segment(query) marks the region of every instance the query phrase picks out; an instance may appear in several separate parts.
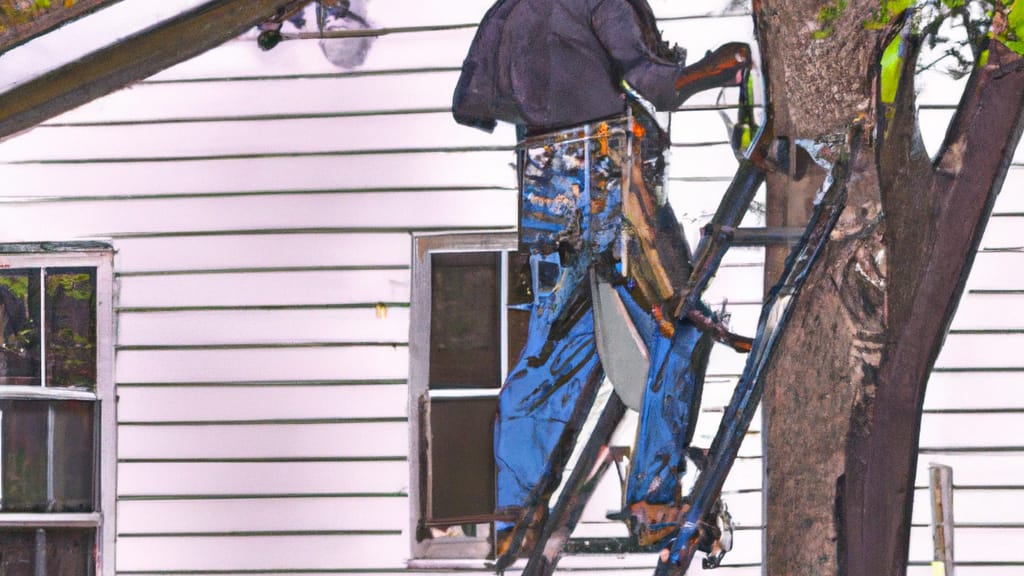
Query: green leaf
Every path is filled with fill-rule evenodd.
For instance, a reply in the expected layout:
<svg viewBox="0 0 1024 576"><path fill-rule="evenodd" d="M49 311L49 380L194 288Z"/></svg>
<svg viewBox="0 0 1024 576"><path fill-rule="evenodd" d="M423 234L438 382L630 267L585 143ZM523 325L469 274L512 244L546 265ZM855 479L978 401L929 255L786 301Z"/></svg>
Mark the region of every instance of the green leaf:
<svg viewBox="0 0 1024 576"><path fill-rule="evenodd" d="M890 19L891 19L897 16L914 4L914 0L883 0L883 4Z"/></svg>
<svg viewBox="0 0 1024 576"><path fill-rule="evenodd" d="M879 10L874 12L871 18L864 23L865 29L874 30L879 30L883 29L898 16L915 4L915 0L879 0Z"/></svg>
<svg viewBox="0 0 1024 576"><path fill-rule="evenodd" d="M1008 6L1006 13L1007 19L1007 29L996 36L996 39L1018 54L1024 55L1024 46L1021 41L1024 41L1024 1L1020 0L1013 0Z"/></svg>
<svg viewBox="0 0 1024 576"><path fill-rule="evenodd" d="M1008 40L1003 44L1018 54L1024 55L1024 41L1016 40Z"/></svg>
<svg viewBox="0 0 1024 576"><path fill-rule="evenodd" d="M1019 39L1024 39L1024 3L1019 0L1015 0L1009 9L1007 14L1009 30Z"/></svg>
<svg viewBox="0 0 1024 576"><path fill-rule="evenodd" d="M748 124L744 124L742 127L742 131L740 141L740 150L746 150L751 145L753 136L751 130L751 126Z"/></svg>
<svg viewBox="0 0 1024 576"><path fill-rule="evenodd" d="M897 37L886 47L881 59L881 99L883 103L888 104L894 103L900 80L903 64L903 57L901 53L901 47L902 39Z"/></svg>

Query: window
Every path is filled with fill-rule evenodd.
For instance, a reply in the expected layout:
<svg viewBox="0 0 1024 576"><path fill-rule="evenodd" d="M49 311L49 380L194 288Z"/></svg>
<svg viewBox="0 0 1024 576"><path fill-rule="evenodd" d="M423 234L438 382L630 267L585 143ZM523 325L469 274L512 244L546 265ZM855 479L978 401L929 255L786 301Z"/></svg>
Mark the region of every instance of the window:
<svg viewBox="0 0 1024 576"><path fill-rule="evenodd" d="M114 524L102 514L114 511L115 418L112 376L112 253L108 247L93 244L33 246L19 245L0 246L0 574L33 575L113 575Z"/></svg>
<svg viewBox="0 0 1024 576"><path fill-rule="evenodd" d="M420 235L414 239L410 345L410 439L412 567L427 568L461 567L482 568L485 560L493 558L494 475L493 428L499 390L526 341L533 292L529 257L518 253L515 232ZM619 552L630 549L625 524L609 521L605 515L621 506L623 471L617 467L601 483L565 552ZM635 435L636 418L633 413L625 418L614 443L628 446ZM543 288L544 267L538 266L539 286Z"/></svg>
<svg viewBox="0 0 1024 576"><path fill-rule="evenodd" d="M412 359L410 376L412 443L412 486L414 558L483 559L491 555L491 539L494 498L493 425L498 393L508 370L525 342L529 312L522 306L531 302L528 258L515 253L515 233L418 236L415 242L410 350Z"/></svg>

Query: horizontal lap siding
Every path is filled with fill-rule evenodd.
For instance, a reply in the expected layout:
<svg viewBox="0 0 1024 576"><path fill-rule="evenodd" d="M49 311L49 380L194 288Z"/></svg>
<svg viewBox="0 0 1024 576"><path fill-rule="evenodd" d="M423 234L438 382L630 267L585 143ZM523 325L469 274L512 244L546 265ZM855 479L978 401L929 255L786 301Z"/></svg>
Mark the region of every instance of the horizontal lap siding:
<svg viewBox="0 0 1024 576"><path fill-rule="evenodd" d="M275 532L397 532L403 528L404 510L409 505L405 497L322 497L276 498L269 496L260 500L257 507L247 500L238 499L148 500L123 500L119 505L119 521L131 523L138 531L136 538L181 535L193 535L204 533L224 535L252 532L260 533Z"/></svg>
<svg viewBox="0 0 1024 576"><path fill-rule="evenodd" d="M233 42L194 61L144 84L87 105L0 147L4 179L18 185L3 192L33 201L3 207L3 240L49 240L95 236L114 240L119 288L117 380L120 387L118 567L119 573L225 571L403 569L408 555L409 482L407 404L410 232L424 229L511 227L515 221L510 129L491 135L454 126L447 111L459 64L473 29L383 37L375 43L367 69L405 68L409 72L345 75L325 64L314 42L290 42L265 55L250 42ZM227 60L240 67L229 75L267 74L264 66L290 74L312 71L329 77L220 81ZM219 69L211 82L162 82L199 76L207 64Z"/></svg>
<svg viewBox="0 0 1024 576"><path fill-rule="evenodd" d="M322 386L239 385L228 387L184 387L173 385L153 385L137 387L123 387L119 392L118 413L122 422L176 422L185 421L208 422L243 420L267 420L275 418L288 420L344 418L361 418L371 414L378 418L404 418L406 414L406 390L402 385Z"/></svg>
<svg viewBox="0 0 1024 576"><path fill-rule="evenodd" d="M359 269L281 269L231 271L227 273L196 272L164 275L120 276L121 295L120 306L129 309L157 310L176 307L207 308L245 307L252 308L281 307L341 306L358 304L369 305L378 302L408 302L409 286L409 269L390 267L382 270L373 268ZM215 245L217 238L205 237L208 243Z"/></svg>
<svg viewBox="0 0 1024 576"><path fill-rule="evenodd" d="M186 459L227 460L235 458L335 458L366 459L407 456L407 427L403 420L372 421L363 419L350 421L283 421L276 423L264 421L224 423L122 424L119 431L119 456L124 459Z"/></svg>
<svg viewBox="0 0 1024 576"><path fill-rule="evenodd" d="M350 269L391 267L409 269L411 246L409 234L402 232L388 233L354 233L342 235L329 233L254 234L246 236L224 236L214 243L206 237L164 237L119 239L118 244L119 270L123 278L127 275L174 273L189 274L196 270L215 271L242 271L250 269L269 269L323 268Z"/></svg>
<svg viewBox="0 0 1024 576"><path fill-rule="evenodd" d="M437 112L347 116L302 118L302 111L278 113L285 117L254 122L246 113L236 120L100 125L65 130L83 137L70 139L57 152L46 149L49 127L28 133L16 149L8 151L9 160L28 162L45 156L48 163L156 159L168 157L197 158L225 155L266 155L386 152L405 149L426 150L437 148L495 147L498 136L511 136L512 131L506 128L495 135L463 128L454 123L446 108ZM450 85L452 77L409 77L410 82L433 84L440 81ZM266 81L264 85L247 86L245 92L282 86L282 81ZM331 86L312 86L316 94L331 90ZM366 86L345 86L345 92L363 90ZM339 139L341 134L359 134L358 138Z"/></svg>
<svg viewBox="0 0 1024 576"><path fill-rule="evenodd" d="M387 311L382 319L375 307L341 309L287 309L265 310L257 315L248 310L193 310L123 314L119 328L122 348L130 346L144 346L156 343L163 345L193 345L198 343L216 345L255 345L264 344L369 342L403 344L408 336L408 308L395 308ZM210 326L198 335L195 326Z"/></svg>
<svg viewBox="0 0 1024 576"><path fill-rule="evenodd" d="M118 573L126 574L296 574L325 573L424 574L404 566L409 553L408 339L412 232L513 227L516 213L511 128L502 126L492 135L456 126L446 111L467 45L489 0L452 3L444 8L411 0L373 0L368 17L375 27L449 25L449 29L384 35L373 42L364 68L341 72L322 59L315 42L289 41L266 53L251 41L234 41L0 144L0 179L5 200L0 213L0 241L45 241L99 237L115 244L119 291L117 372L120 429ZM1024 284L1007 270L1022 270L1024 169L1014 166L1009 175L926 399L911 551L911 576L926 574L929 549L926 463L942 461L955 466L958 557L963 575L999 576L1020 571L1019 547L991 544L1019 541L1024 520L1024 443L1018 439L1024 401L1017 341L1024 332ZM692 241L712 213L735 164L713 93L704 93L673 119L668 194ZM739 576L761 574L761 425L757 418L724 491L738 527L736 548L720 573ZM715 310L725 306L735 331L752 334L760 311L761 249L732 251L706 297ZM684 43L694 60L721 40L749 37L747 17L692 18L704 9L685 2L653 1L667 38ZM709 444L745 359L718 346L709 373L697 443ZM573 572L650 574L653 555L566 557L561 566ZM607 508L588 508L579 534L621 535L622 527L603 521ZM931 122L949 117L947 110L925 110L926 138L942 137ZM605 480L602 503L617 497L618 485ZM764 226L763 217L751 212L743 225Z"/></svg>
<svg viewBox="0 0 1024 576"><path fill-rule="evenodd" d="M459 72L455 69L445 69L368 75L334 74L284 80L264 77L241 79L235 82L143 83L126 92L119 92L62 116L50 124L132 125L136 123L157 128L163 123L196 120L255 119L281 117L365 115L450 107L451 95L447 90L455 84ZM250 52L250 46L239 41L217 49L218 60L231 52ZM412 86L417 86L416 99L380 98L382 94L407 94ZM283 50L306 52L307 48L286 43L279 47ZM284 148L300 143L282 142ZM217 127L221 122L211 122L210 127Z"/></svg>
<svg viewBox="0 0 1024 576"><path fill-rule="evenodd" d="M248 459L238 456L226 458L163 458L159 457L123 458L119 473L119 485L122 496L129 501L154 501L160 505L160 499L206 499L250 497L311 498L357 497L376 493L384 497L400 497L408 488L408 465L403 456L387 456L382 454L367 458L348 456L300 457L260 457ZM135 509L148 509L142 505ZM372 499L368 505L378 502Z"/></svg>
<svg viewBox="0 0 1024 576"><path fill-rule="evenodd" d="M1 216L0 241L110 238L117 249L119 429L118 572L125 574L402 570L408 555L409 476L407 390L411 231L512 228L516 215L511 127L502 126L492 135L458 126L449 119L451 93L473 28L457 27L449 30L389 35L376 39L363 69L345 74L325 63L313 42L287 42L264 54L250 41L231 42L129 89L90 103L0 146L0 172L12 186ZM676 120L669 194L692 239L712 212L735 159L720 143L705 152L692 144L724 135L717 113L695 112ZM754 574L760 559L760 439L755 428L727 488L740 527L731 574ZM758 312L762 250L738 250L729 256L707 300L717 309L725 305L737 330L752 332ZM379 27L475 23L490 2L460 2L441 11L420 1L380 0L371 4L370 22ZM700 434L708 444L742 365L742 356L716 352ZM566 559L565 567L647 573L654 562L651 555L587 556ZM623 530L589 509L580 534ZM666 34L682 38L709 20L665 20ZM658 14L672 18L694 15L683 3L660 2ZM714 46L710 37L688 45L694 55ZM737 22L727 18L713 24L723 34ZM603 489L614 502L619 486L607 481ZM695 104L713 104L714 95L703 95Z"/></svg>
<svg viewBox="0 0 1024 576"><path fill-rule="evenodd" d="M377 346L356 345L352 346L294 345L278 348L261 347L234 349L213 349L198 343L195 348L145 349L119 351L116 374L119 383L218 383L275 381L322 381L353 382L401 379L407 373L408 348L393 345Z"/></svg>
<svg viewBox="0 0 1024 576"><path fill-rule="evenodd" d="M508 190L473 190L455 191L439 190L428 192L388 192L357 194L315 195L236 196L213 198L155 198L119 203L111 200L17 205L5 210L11 222L4 232L5 237L31 237L42 233L22 223L38 215L60 225L60 229L73 237L85 237L100 230L105 236L188 233L198 231L244 231L285 226L316 228L334 228L371 231L378 228L406 230L443 228L461 220L463 226L506 227L512 224L516 208L514 191ZM395 162L389 170L405 169L400 162Z"/></svg>
<svg viewBox="0 0 1024 576"><path fill-rule="evenodd" d="M163 196L197 196L247 193L252 196L261 193L374 191L385 186L389 190L450 190L459 188L508 186L513 183L512 157L508 151L484 151L463 153L437 152L345 155L291 156L197 160L184 159L172 162L149 161L103 164L7 164L1 172L18 185L16 195L30 197L57 197L66 201L65 196L96 198L130 196L167 201ZM73 189L54 188L52 180L77 182ZM118 176L109 181L111 172ZM385 181L380 174L390 175Z"/></svg>
<svg viewBox="0 0 1024 576"><path fill-rule="evenodd" d="M396 531L382 531L378 533L361 534L355 533L297 534L289 533L271 534L207 536L141 535L137 537L121 537L118 542L118 572L145 570L192 573L206 571L243 570L258 571L280 569L312 570L401 568L401 562L396 562L396 551L407 548L406 537Z"/></svg>

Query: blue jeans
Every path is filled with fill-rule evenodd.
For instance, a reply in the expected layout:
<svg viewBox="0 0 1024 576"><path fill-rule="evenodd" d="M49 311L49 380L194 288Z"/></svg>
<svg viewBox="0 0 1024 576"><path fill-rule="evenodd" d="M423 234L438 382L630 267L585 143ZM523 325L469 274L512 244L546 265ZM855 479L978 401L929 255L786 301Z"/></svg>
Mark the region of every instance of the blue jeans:
<svg viewBox="0 0 1024 576"><path fill-rule="evenodd" d="M679 505L679 477L685 469L684 456L693 434L710 343L691 323L670 316L689 271L689 251L670 206L657 198L663 164L661 132L649 117L638 115L594 123L525 141L520 148L521 197L520 214L520 246L529 250L533 277L533 296L527 341L501 391L494 440L497 475L497 506L500 511L534 510L544 505L556 487L605 374L596 342L592 289L594 281L612 284L650 360L640 412L640 428L626 493L626 506L642 501L654 504ZM499 534L513 528L514 522L497 522Z"/></svg>

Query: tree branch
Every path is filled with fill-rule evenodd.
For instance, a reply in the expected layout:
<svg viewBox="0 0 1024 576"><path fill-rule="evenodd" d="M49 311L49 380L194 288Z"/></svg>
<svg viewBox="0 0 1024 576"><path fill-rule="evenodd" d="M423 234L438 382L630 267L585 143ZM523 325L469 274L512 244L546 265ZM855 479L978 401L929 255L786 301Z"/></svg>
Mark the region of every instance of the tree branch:
<svg viewBox="0 0 1024 576"><path fill-rule="evenodd" d="M877 129L876 156L879 165L880 185L884 193L905 169L907 161L916 159L912 156L914 151L923 151L924 147L918 128L916 111L915 76L916 67L922 48L922 37L910 34L901 34L900 59L895 99L889 102L884 101L882 94L882 55L886 45L880 46L876 75L875 105Z"/></svg>
<svg viewBox="0 0 1024 576"><path fill-rule="evenodd" d="M969 171L973 178L994 178L1000 169L999 159L1009 163L1019 136L1018 118L1021 105L1021 94L1015 85L1024 67L1024 59L997 40L992 40L987 63L983 66L976 66L970 77L954 117L951 121L935 164L936 171L947 179L946 189L953 186L953 181L962 179L964 170ZM973 151L969 159L982 161L979 166L969 162L968 153ZM981 159L977 153L980 148L984 150ZM990 152L997 152L996 159Z"/></svg>
<svg viewBox="0 0 1024 576"><path fill-rule="evenodd" d="M898 326L911 292L901 291L901 287L916 284L931 245L932 226L919 222L920 214L931 214L934 197L922 192L931 188L933 168L922 139L917 119L915 84L916 65L922 49L922 38L908 33L910 22L905 22L899 39L901 56L895 97L888 102L883 96L882 83L883 68L882 55L889 40L885 39L880 47L876 76L876 127L877 139L875 153L882 210L888 223L884 240L887 252L889 285L896 288L889 298L888 311L891 320Z"/></svg>
<svg viewBox="0 0 1024 576"><path fill-rule="evenodd" d="M846 514L850 546L847 555L847 575L905 574L910 528L910 516L921 413L927 377L935 362L966 281L989 216L1024 127L1024 69L1021 56L993 40L988 64L974 71L947 136L928 195L934 204L931 212L917 212L917 222L910 221L912 214L899 221L888 221L888 230L916 226L930 226L933 230L926 253L918 252L922 261L890 262L889 298L890 320L888 343L878 374L878 390L865 414L869 415L865 427L852 431L847 451ZM912 277L895 273L909 267L922 272Z"/></svg>

